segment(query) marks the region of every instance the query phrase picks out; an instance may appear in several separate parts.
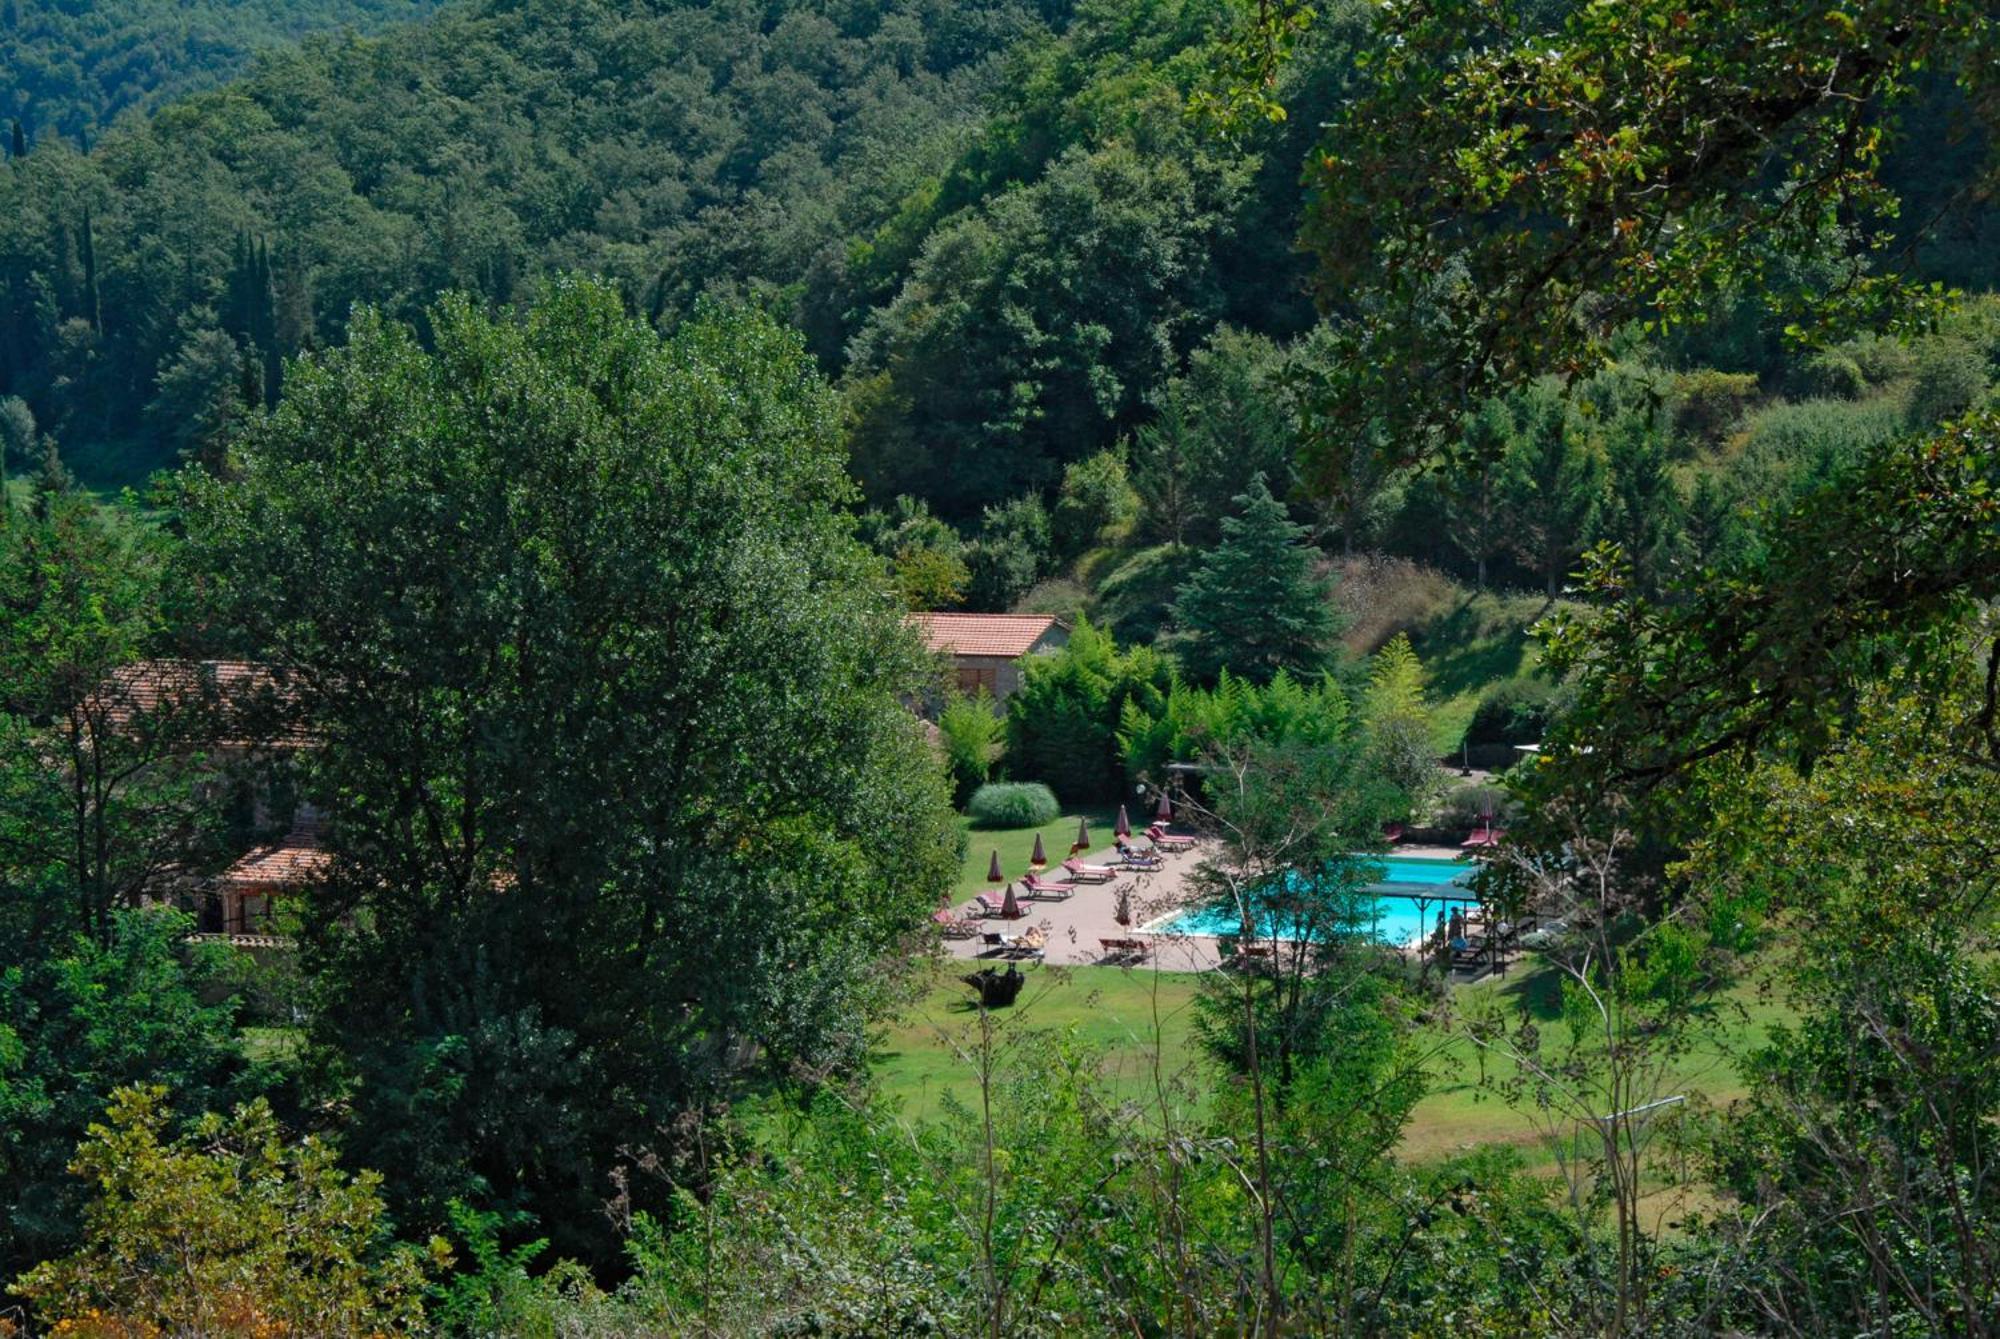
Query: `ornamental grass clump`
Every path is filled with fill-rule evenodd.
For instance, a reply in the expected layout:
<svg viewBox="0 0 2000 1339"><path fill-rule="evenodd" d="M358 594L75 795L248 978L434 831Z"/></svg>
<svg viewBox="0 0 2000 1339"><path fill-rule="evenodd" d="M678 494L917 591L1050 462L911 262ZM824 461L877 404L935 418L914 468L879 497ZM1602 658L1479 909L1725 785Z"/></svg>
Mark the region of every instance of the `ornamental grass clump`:
<svg viewBox="0 0 2000 1339"><path fill-rule="evenodd" d="M975 827L990 829L1037 827L1053 822L1061 814L1057 799L1048 786L1040 783L988 783L974 792L966 809Z"/></svg>

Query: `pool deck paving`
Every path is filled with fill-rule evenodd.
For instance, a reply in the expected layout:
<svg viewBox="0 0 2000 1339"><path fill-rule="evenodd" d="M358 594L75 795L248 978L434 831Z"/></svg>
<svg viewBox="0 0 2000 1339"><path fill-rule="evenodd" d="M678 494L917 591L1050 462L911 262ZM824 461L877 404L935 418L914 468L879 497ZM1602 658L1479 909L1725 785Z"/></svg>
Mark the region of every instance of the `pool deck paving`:
<svg viewBox="0 0 2000 1339"><path fill-rule="evenodd" d="M1148 945L1148 966L1168 971L1208 971L1222 965L1220 941L1213 937L1151 931L1145 928L1184 908L1192 899L1189 876L1214 845L1206 840L1187 851L1165 856L1162 871L1122 871L1109 883L1079 884L1074 894L1062 901L1020 901L1026 915L1013 921L991 916L981 920L982 932L1017 937L1038 926L1045 939L1042 961L1064 966L1132 962L1131 956L1108 953L1102 940L1138 940ZM943 940L945 950L954 958L1000 964L1009 960L1005 949L997 949L980 938ZM1457 860L1462 853L1452 848L1397 847L1394 856ZM1120 890L1130 887L1134 925L1119 925L1116 916ZM1082 857L1088 863L1103 864L1111 861L1108 848ZM1053 878L1063 874L1058 860L1047 873Z"/></svg>

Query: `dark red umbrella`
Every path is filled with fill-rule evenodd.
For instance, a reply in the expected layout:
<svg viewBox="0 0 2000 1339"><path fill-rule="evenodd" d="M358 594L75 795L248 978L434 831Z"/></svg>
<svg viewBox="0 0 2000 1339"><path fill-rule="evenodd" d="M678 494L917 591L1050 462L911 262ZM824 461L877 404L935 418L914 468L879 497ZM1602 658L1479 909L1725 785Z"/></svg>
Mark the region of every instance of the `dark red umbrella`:
<svg viewBox="0 0 2000 1339"><path fill-rule="evenodd" d="M1090 845L1090 841L1086 819L1080 818L1077 837L1071 849L1072 854L1087 851Z"/></svg>
<svg viewBox="0 0 2000 1339"><path fill-rule="evenodd" d="M1125 805L1120 804L1114 829L1115 836L1122 838L1131 836L1131 828Z"/></svg>
<svg viewBox="0 0 2000 1339"><path fill-rule="evenodd" d="M987 880L993 883L1005 882L998 851L995 849L992 853Z"/></svg>
<svg viewBox="0 0 2000 1339"><path fill-rule="evenodd" d="M1024 914L1016 897L1014 885L1010 882L1007 886L1003 899L1001 914L1004 919L1014 919L1020 917Z"/></svg>
<svg viewBox="0 0 2000 1339"><path fill-rule="evenodd" d="M1045 852L1042 835L1038 832L1036 836L1030 863L1032 869L1037 870L1045 868L1048 862Z"/></svg>
<svg viewBox="0 0 2000 1339"><path fill-rule="evenodd" d="M1162 822L1170 821L1173 817L1172 806L1166 793L1161 791L1155 815L1156 819Z"/></svg>

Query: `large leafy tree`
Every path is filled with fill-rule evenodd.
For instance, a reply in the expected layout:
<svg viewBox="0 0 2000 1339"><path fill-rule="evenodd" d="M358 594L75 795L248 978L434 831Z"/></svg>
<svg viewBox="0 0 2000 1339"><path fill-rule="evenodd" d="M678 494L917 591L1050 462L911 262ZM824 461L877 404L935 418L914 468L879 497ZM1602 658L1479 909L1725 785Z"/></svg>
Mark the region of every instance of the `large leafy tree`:
<svg viewBox="0 0 2000 1339"><path fill-rule="evenodd" d="M184 505L193 563L223 625L294 674L303 723L317 738L310 783L331 812L332 876L304 907L304 950L322 988L313 1034L355 1082L356 1146L387 1173L411 1227L436 1223L453 1197L539 1215L559 1244L602 1257L607 1201L639 1207L665 1193L659 1177L619 1169L662 1167L695 1124L675 1123L729 1099L755 1059L816 1069L857 1058L884 956L936 901L952 862L944 781L897 695L918 690L925 666L841 509L850 499L831 398L796 339L762 318L710 310L663 343L602 285L566 281L522 323L490 319L458 297L430 313L431 352L406 327L363 313L347 348L292 369L285 403L242 442L236 480L190 479Z"/></svg>

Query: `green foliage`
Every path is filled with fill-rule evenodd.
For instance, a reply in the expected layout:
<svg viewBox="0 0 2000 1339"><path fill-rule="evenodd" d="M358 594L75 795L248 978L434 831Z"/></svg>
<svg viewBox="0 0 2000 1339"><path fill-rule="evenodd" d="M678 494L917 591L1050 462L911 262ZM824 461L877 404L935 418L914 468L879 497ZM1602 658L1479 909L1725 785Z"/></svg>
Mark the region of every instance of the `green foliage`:
<svg viewBox="0 0 2000 1339"><path fill-rule="evenodd" d="M1194 549L1165 544L1132 552L1098 584L1094 602L1096 616L1117 639L1128 644L1153 642L1167 625L1177 590L1188 581L1200 556Z"/></svg>
<svg viewBox="0 0 2000 1339"><path fill-rule="evenodd" d="M1159 708L1150 710L1136 701L1125 708L1119 727L1119 744L1128 776L1164 786L1168 762L1192 763L1214 753L1239 751L1252 745L1332 749L1351 744L1356 722L1345 690L1329 675L1301 682L1282 670L1267 684L1257 685L1224 672L1212 690L1177 682Z"/></svg>
<svg viewBox="0 0 2000 1339"><path fill-rule="evenodd" d="M1675 427L1710 449L1720 445L1758 395L1758 378L1752 374L1723 372L1704 368L1686 372L1675 378L1673 393Z"/></svg>
<svg viewBox="0 0 2000 1339"><path fill-rule="evenodd" d="M1318 191L1306 241L1321 258L1321 289L1356 317L1339 331L1340 374L1317 399L1317 408L1351 432L1386 423L1384 451L1405 462L1452 450L1448 431L1464 405L1551 372L1592 369L1628 322L1661 333L1701 319L1740 288L1806 335L1928 306L1899 267L1868 270L1867 253L1891 245L1897 204L1880 172L1901 111L1930 70L1981 88L1990 74L1983 9L1967 0L1928 7L1919 18L1894 0L1872 0L1805 22L1792 4L1739 0L1694 12L1670 0L1630 4L1547 9L1526 3L1380 9L1368 88L1331 121L1307 176ZM1790 268L1811 273L1795 284L1766 281ZM1317 478L1337 468L1324 451L1311 464ZM1725 123L1740 129L1720 142L1710 129Z"/></svg>
<svg viewBox="0 0 2000 1339"><path fill-rule="evenodd" d="M1466 733L1467 741L1474 744L1537 744L1547 732L1553 719L1556 703L1556 689L1542 678L1522 676L1501 681L1482 692Z"/></svg>
<svg viewBox="0 0 2000 1339"><path fill-rule="evenodd" d="M1945 338L1927 343L1918 352L1908 407L1909 425L1916 429L1929 428L1961 415L1978 404L1988 390L1990 370L1984 353L1963 339Z"/></svg>
<svg viewBox="0 0 2000 1339"><path fill-rule="evenodd" d="M191 953L184 941L192 922L167 911L123 911L112 916L109 940L33 936L29 910L9 900L7 921L14 950L0 976L0 1202L8 1206L0 1222L0 1271L8 1275L76 1245L83 1220L83 1185L64 1173L71 1156L116 1089L135 1084L171 1084L182 1111L191 1114L216 1109L250 1084L235 1030L235 1001L211 1002L223 981L220 963Z"/></svg>
<svg viewBox="0 0 2000 1339"><path fill-rule="evenodd" d="M1007 611L1051 570L1053 561L1050 516L1038 495L1028 494L1002 505L984 509L979 537L966 550L971 571L970 602L976 610Z"/></svg>
<svg viewBox="0 0 2000 1339"><path fill-rule="evenodd" d="M128 108L150 109L243 72L257 54L314 32L366 31L426 15L436 0L210 0L166 5L156 0L94 0L89 6L11 0L6 13L17 17L0 26L0 66L8 81L0 90L0 115L27 119L45 146L53 135L73 136L101 129Z"/></svg>
<svg viewBox="0 0 2000 1339"><path fill-rule="evenodd" d="M982 691L974 696L958 696L946 703L938 719L938 727L954 786L953 802L962 805L972 793L985 787L1004 749L1004 724L989 695Z"/></svg>
<svg viewBox="0 0 2000 1339"><path fill-rule="evenodd" d="M1067 4L1011 0L933 8L907 0L789 0L773 9L590 2L570 7L474 0L376 38L332 37L268 55L243 81L110 126L86 155L47 132L0 180L0 393L21 394L90 479L172 463L174 420L149 410L162 369L175 369L204 309L249 358L264 403L283 387L277 358L338 343L356 303L378 303L409 321L445 290L473 291L500 307L523 303L565 270L591 271L617 284L633 310L670 325L711 293L792 315L832 366L865 315L893 294L901 269L878 275L864 260L874 231L936 189L982 117L982 97L1003 75L1002 53L1067 20ZM230 25L211 54L220 73L279 33L430 8L371 0L233 0L177 7L120 0L106 17L137 43L134 92L149 82L150 44ZM38 61L16 66L0 33L0 70L40 80ZM36 132L61 112L54 105L31 115ZM68 33L93 25L63 15Z"/></svg>
<svg viewBox="0 0 2000 1339"><path fill-rule="evenodd" d="M168 1142L167 1091L153 1086L123 1088L113 1095L104 1124L93 1124L71 1167L92 1187L84 1244L71 1255L39 1265L14 1284L44 1322L62 1333L106 1339L143 1332L241 1336L293 1332L338 1337L421 1333L423 1275L447 1259L436 1242L429 1260L415 1247L394 1245L374 1172L350 1177L338 1168L336 1149L313 1135L298 1139L282 1132L261 1098L230 1116L204 1115L180 1141Z"/></svg>
<svg viewBox="0 0 2000 1339"><path fill-rule="evenodd" d="M1006 829L1040 827L1054 821L1061 811L1055 795L1047 785L1037 782L998 782L981 785L972 795L966 809L977 828Z"/></svg>
<svg viewBox="0 0 2000 1339"><path fill-rule="evenodd" d="M1269 681L1279 670L1310 674L1328 665L1339 624L1329 600L1330 582L1314 574L1316 551L1303 543L1305 529L1292 523L1259 475L1236 503L1241 515L1223 520L1221 544L1207 555L1177 597L1173 613L1178 628L1173 644L1188 675L1200 682L1214 682L1224 670L1258 683Z"/></svg>
<svg viewBox="0 0 2000 1339"><path fill-rule="evenodd" d="M568 282L519 322L455 298L430 313L428 351L407 328L361 312L346 348L293 365L284 402L241 441L233 478L184 481L189 560L220 624L301 673L298 713L321 742L308 761L307 790L331 814L332 881L303 908L307 963L317 973L312 1036L354 1085L354 1137L385 1172L401 1223L441 1228L448 1203L534 1213L560 1251L604 1261L603 1177L626 1157L667 1156L671 1130L768 1073L747 1062L837 1068L855 1062L887 978L882 955L935 905L953 876L953 824L940 769L898 696L921 693L928 665L880 587L876 558L851 539L835 405L793 336L751 313L710 310L663 342L600 284ZM635 1209L666 1193L655 1179L634 1177Z"/></svg>
<svg viewBox="0 0 2000 1339"><path fill-rule="evenodd" d="M1008 766L1015 775L1045 779L1073 804L1116 797L1122 793L1124 777L1117 736L1128 702L1150 712L1159 710L1169 686L1168 666L1153 650L1142 646L1121 653L1111 636L1080 619L1064 648L1052 655L1031 657L1024 666L1022 686L1008 699L1006 725Z"/></svg>
<svg viewBox="0 0 2000 1339"><path fill-rule="evenodd" d="M1125 462L1119 451L1108 450L1067 466L1051 517L1051 531L1058 560L1070 563L1109 536L1124 534L1137 514L1138 500L1128 480Z"/></svg>
<svg viewBox="0 0 2000 1339"><path fill-rule="evenodd" d="M1139 430L1132 445L1133 479L1149 535L1172 545L1211 545L1217 540L1230 500L1245 492L1258 473L1275 482L1280 497L1290 492L1295 427L1277 383L1282 366L1281 352L1271 340L1224 325L1190 355L1186 371L1166 384L1157 417Z"/></svg>
<svg viewBox="0 0 2000 1339"><path fill-rule="evenodd" d="M1372 766L1377 776L1400 791L1411 814L1423 814L1441 789L1442 781L1433 740L1435 731L1423 668L1406 635L1397 634L1372 657L1362 701L1362 714L1368 733Z"/></svg>

